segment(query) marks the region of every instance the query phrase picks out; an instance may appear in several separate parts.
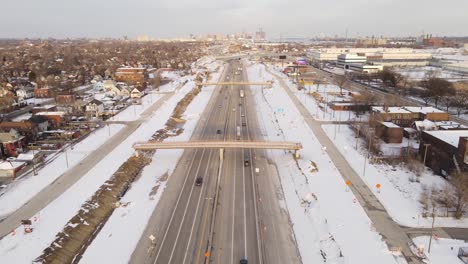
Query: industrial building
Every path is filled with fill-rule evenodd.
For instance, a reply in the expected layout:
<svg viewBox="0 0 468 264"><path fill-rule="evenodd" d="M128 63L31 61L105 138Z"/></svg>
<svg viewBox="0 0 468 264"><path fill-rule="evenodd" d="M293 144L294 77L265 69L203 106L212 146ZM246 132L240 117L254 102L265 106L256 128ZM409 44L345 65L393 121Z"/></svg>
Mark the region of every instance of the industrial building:
<svg viewBox="0 0 468 264"><path fill-rule="evenodd" d="M418 52L410 48L403 48L399 49L395 48L326 48L322 49L316 49L309 51L308 55L312 61L321 63L326 62L338 62L338 56L345 54L350 55L363 56L366 58L366 62L372 64L377 64L385 66L426 66L432 58L432 54L428 53Z"/></svg>

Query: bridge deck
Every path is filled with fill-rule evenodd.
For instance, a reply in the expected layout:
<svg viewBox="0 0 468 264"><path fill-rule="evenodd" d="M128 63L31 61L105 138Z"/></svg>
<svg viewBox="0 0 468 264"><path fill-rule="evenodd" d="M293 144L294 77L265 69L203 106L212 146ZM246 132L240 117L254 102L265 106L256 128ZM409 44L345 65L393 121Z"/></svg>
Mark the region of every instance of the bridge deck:
<svg viewBox="0 0 468 264"><path fill-rule="evenodd" d="M241 148L264 149L279 149L300 150L302 147L301 143L291 142L278 142L256 141L189 141L185 142L138 142L133 145L134 150L142 150L165 149L177 149L200 148Z"/></svg>

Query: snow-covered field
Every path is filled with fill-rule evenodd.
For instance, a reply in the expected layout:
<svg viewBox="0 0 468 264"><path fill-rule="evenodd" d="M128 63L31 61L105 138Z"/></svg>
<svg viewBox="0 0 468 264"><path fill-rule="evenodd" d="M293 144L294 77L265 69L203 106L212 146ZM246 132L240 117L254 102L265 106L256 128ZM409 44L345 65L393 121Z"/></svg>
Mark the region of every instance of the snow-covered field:
<svg viewBox="0 0 468 264"><path fill-rule="evenodd" d="M356 203L352 192L348 191L342 177L333 164L327 154L321 151L322 147L286 93L276 81L271 89L252 88L263 132L270 141L293 141L302 143L301 157L297 162L292 158L292 154L281 151L268 151L269 157L276 163L285 196L285 200L291 219L303 263L338 263L405 263L403 259L392 255L378 233L372 230L372 223L359 203ZM259 82L275 78L267 73L263 65L255 64L247 68L249 81ZM286 111L276 111L283 107Z"/></svg>
<svg viewBox="0 0 468 264"><path fill-rule="evenodd" d="M427 263L440 264L464 264L457 256L460 247L468 247L468 243L464 241L458 240L440 238L438 239L432 239L431 250L428 254L429 240L430 236L422 236L420 237L413 238L413 241L418 248L424 249L424 253L430 262Z"/></svg>
<svg viewBox="0 0 468 264"><path fill-rule="evenodd" d="M183 154L183 150L163 150L155 153L150 164L144 168L141 176L137 181L133 183L131 188L122 199L122 202L130 202L130 206L117 208L109 219L104 227L86 251L80 263L99 263L103 255L107 255L106 260L110 263L127 263L144 230L146 225L162 194L165 188L166 181L161 181L160 178L167 173L170 177L178 161ZM170 137L165 141L180 141L189 140L197 123L213 92L215 86L207 86L197 95L187 109L184 117L187 121L184 126L184 132L176 137ZM220 75L222 69L211 77L216 81ZM152 193L156 185L158 189L156 193Z"/></svg>
<svg viewBox="0 0 468 264"><path fill-rule="evenodd" d="M443 189L447 182L441 177L433 174L427 167L419 178L421 182L416 182L416 175L405 167L401 166L393 166L385 164L371 164L367 161L366 170L364 175L364 166L365 154L368 151L362 148L363 144L362 139L359 139L358 150L355 149L355 140L354 133L347 125L342 125L337 133L335 138L335 125L321 125L327 134L333 141L336 146L353 168L361 177L384 206L395 221L402 225L414 227L430 227L432 218L425 218L421 217L422 211L419 201L421 193L426 188L430 190L433 187L437 189ZM436 217L436 226L443 227L468 227L468 219L460 220L450 218ZM381 184L380 191L377 190L376 184Z"/></svg>
<svg viewBox="0 0 468 264"><path fill-rule="evenodd" d="M134 142L150 139L154 132L163 127L176 105L196 84L191 79L156 111L133 133L104 158L101 162L94 167L75 184L58 198L50 203L34 217L32 217L34 232L25 235L19 226L14 232L0 240L0 263L31 263L54 239L56 234L61 231L69 219L74 216L81 206L105 181L109 179L122 163L135 153L131 147ZM133 234L128 231L130 227L125 223L120 229L126 236L118 242L128 248L125 253L129 256L134 249L127 246L127 241L136 241L141 234ZM133 190L140 188L151 188L155 186L157 179L148 177L142 177L145 181L136 184L127 194L124 199L136 194ZM146 210L148 205L154 207L158 198L156 194L153 201L142 202L140 209ZM109 257L117 253L114 249L109 247ZM152 212L133 211L137 214L149 214ZM130 205L130 209L137 208L139 202ZM133 215L132 219L142 220L140 215ZM136 224L132 228L144 228L145 220L141 227ZM165 156L170 153L176 156L177 152L164 152ZM124 212L118 210L116 219ZM148 198L148 191L142 199ZM57 164L56 168L65 166ZM113 223L111 218L109 224ZM106 130L101 130L106 134Z"/></svg>

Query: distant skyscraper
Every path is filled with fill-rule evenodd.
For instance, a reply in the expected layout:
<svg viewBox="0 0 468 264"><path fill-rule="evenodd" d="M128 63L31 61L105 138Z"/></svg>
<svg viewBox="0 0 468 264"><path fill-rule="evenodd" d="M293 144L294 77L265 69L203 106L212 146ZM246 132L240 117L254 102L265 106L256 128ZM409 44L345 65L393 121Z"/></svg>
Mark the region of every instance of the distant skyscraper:
<svg viewBox="0 0 468 264"><path fill-rule="evenodd" d="M266 34L262 29L261 27L258 32L255 33L255 39L258 40L265 40L266 38Z"/></svg>

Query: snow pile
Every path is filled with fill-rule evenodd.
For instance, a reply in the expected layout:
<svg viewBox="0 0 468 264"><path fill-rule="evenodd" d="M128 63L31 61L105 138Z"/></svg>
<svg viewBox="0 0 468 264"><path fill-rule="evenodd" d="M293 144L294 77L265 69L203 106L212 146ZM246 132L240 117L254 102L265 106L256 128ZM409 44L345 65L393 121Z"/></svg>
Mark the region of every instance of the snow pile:
<svg viewBox="0 0 468 264"><path fill-rule="evenodd" d="M260 122L263 126L263 131L271 141L293 141L302 143L301 158L297 161L293 159L292 154L284 151L269 151L269 156L276 163L296 238L303 263L379 263L397 263L378 233L372 230L372 223L351 192L347 190L345 183L337 170L326 153L321 150L322 147L284 90L275 82L272 89L252 88L255 99ZM271 75L266 72L263 65L252 65L247 68L249 81L260 82L273 79Z"/></svg>

